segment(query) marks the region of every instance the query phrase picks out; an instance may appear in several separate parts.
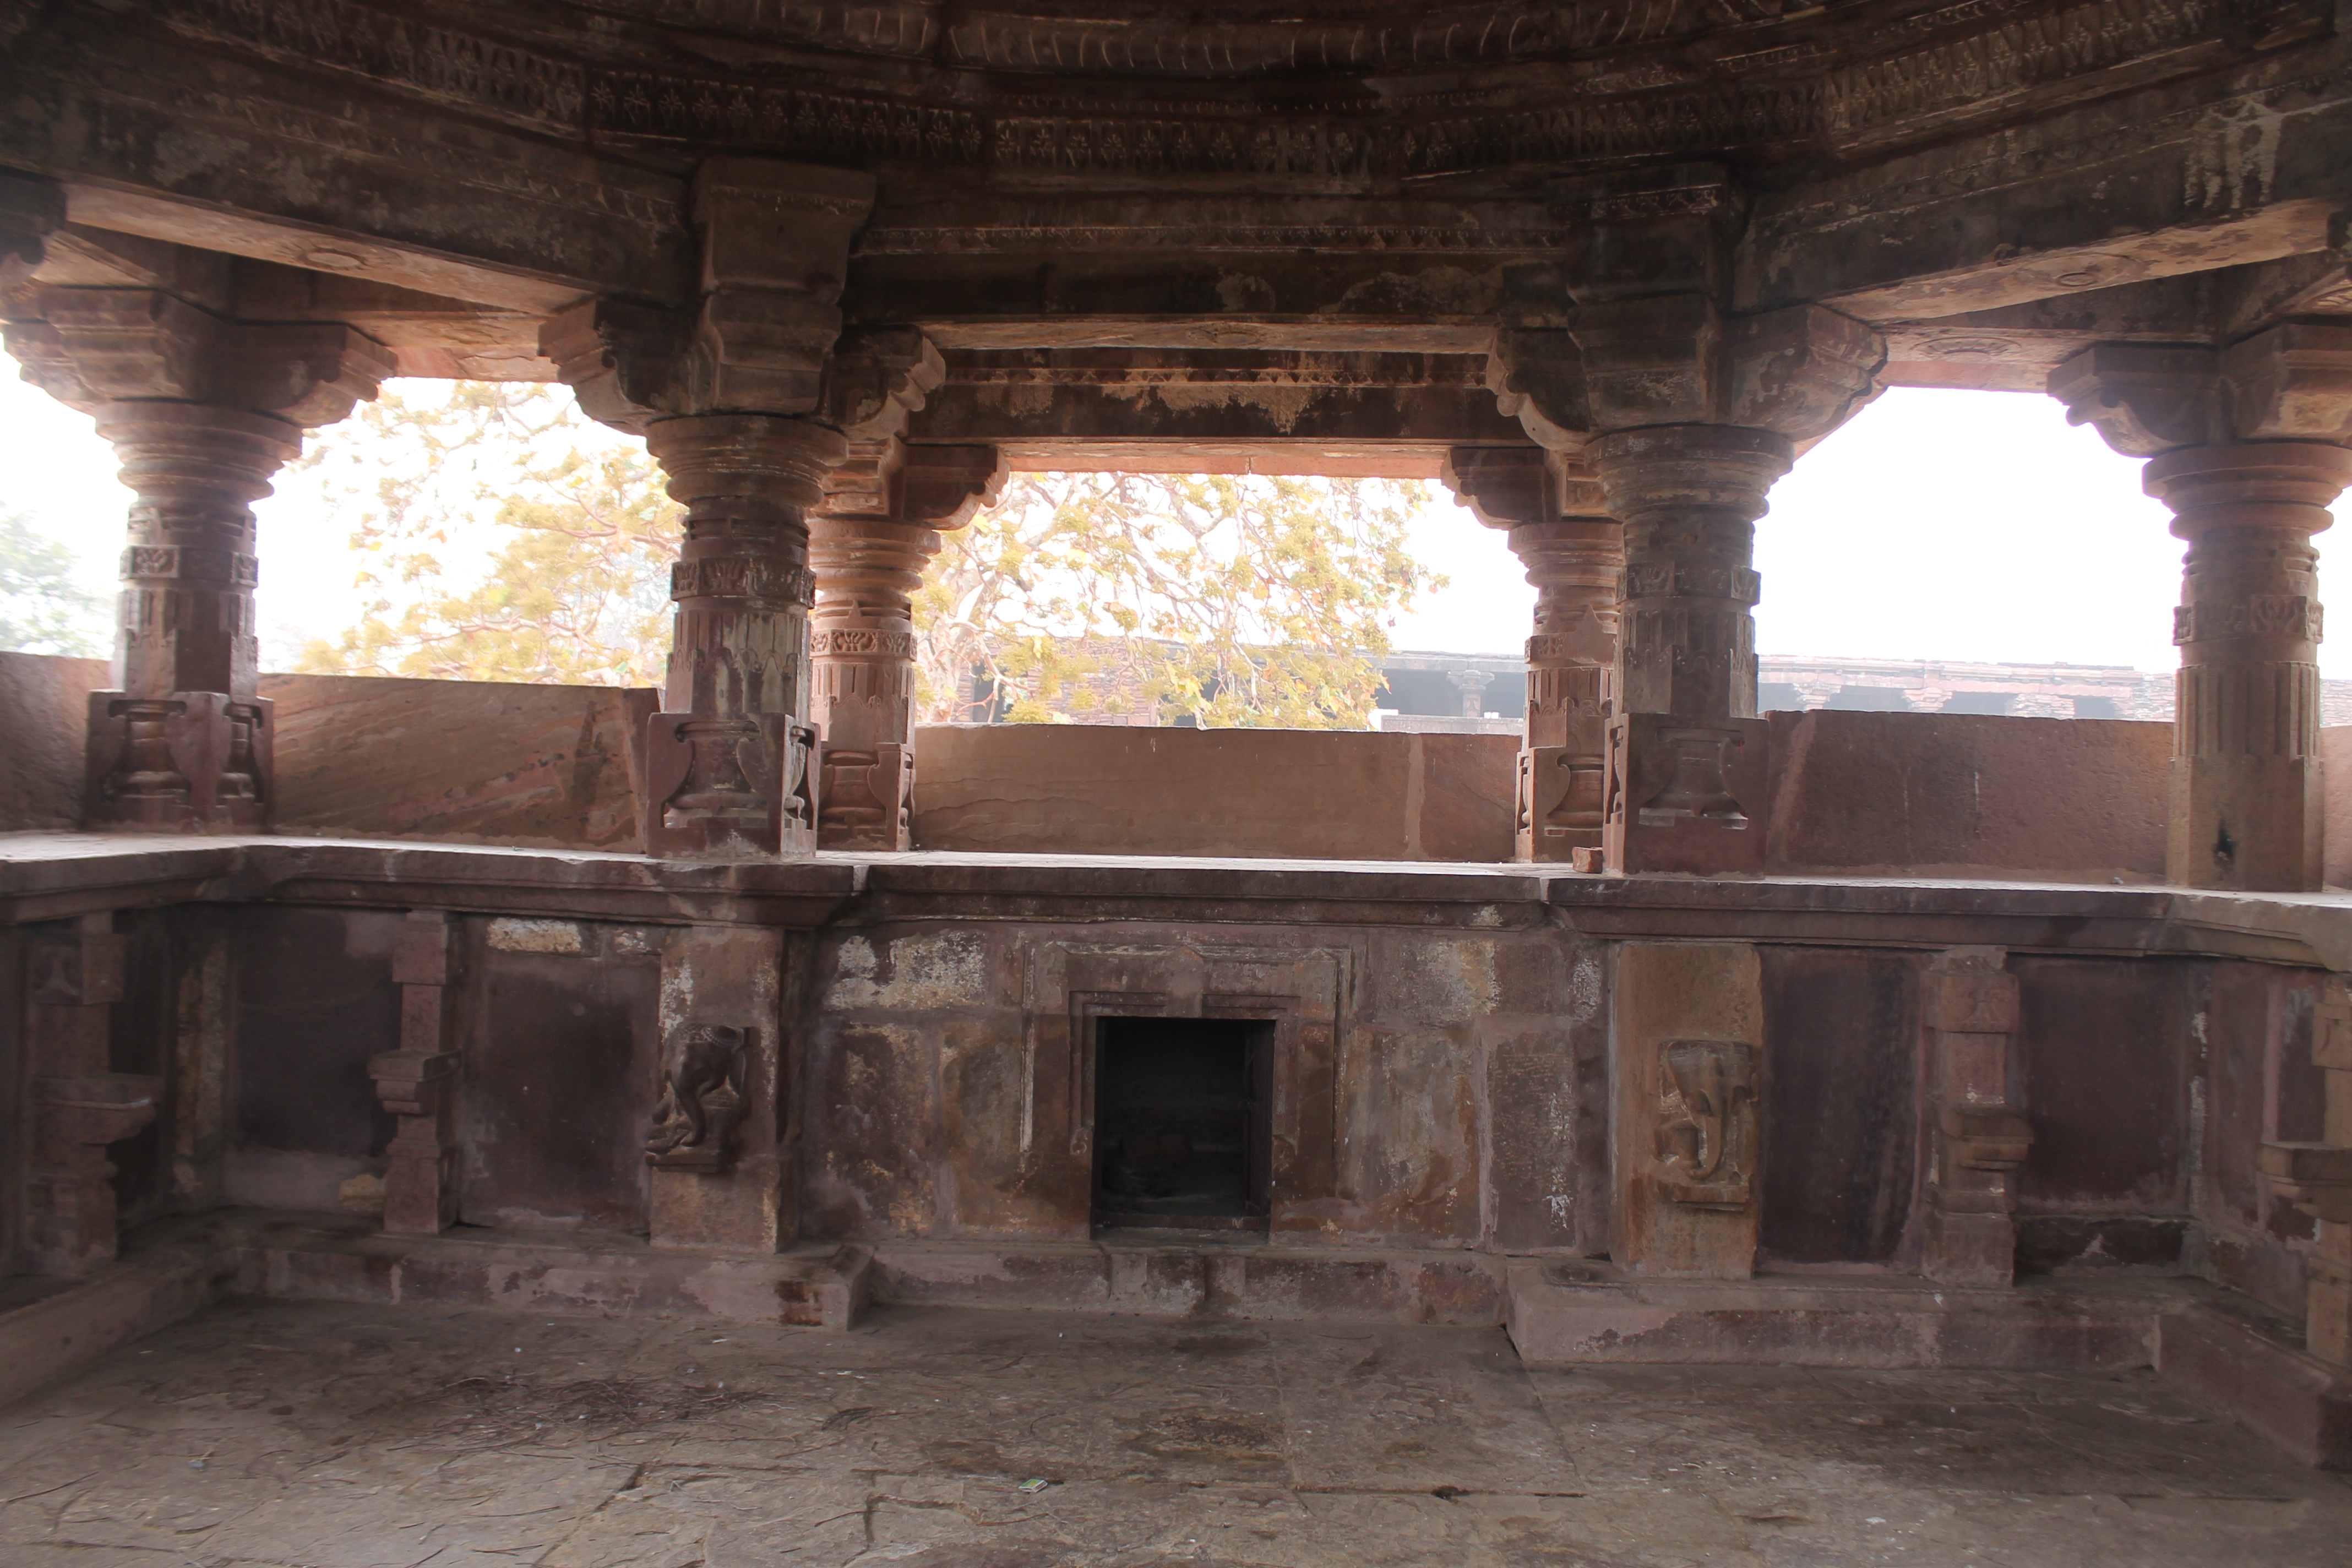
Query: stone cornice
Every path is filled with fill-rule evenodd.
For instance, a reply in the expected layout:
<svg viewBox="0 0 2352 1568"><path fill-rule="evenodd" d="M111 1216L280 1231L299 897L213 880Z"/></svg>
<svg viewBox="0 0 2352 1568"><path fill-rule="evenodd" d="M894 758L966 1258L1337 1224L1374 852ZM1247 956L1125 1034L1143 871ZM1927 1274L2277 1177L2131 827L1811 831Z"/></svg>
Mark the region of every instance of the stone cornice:
<svg viewBox="0 0 2352 1568"><path fill-rule="evenodd" d="M154 15L173 34L230 52L353 77L467 110L573 135L730 148L819 161L898 160L1024 174L1227 175L1365 184L1524 163L1594 163L1720 150L1873 142L2079 96L2068 83L2121 70L2134 82L2202 70L2328 30L2320 0L1977 0L1931 6L1860 0L1783 20L1765 13L1703 33L1699 6L1488 6L1433 14L1405 28L1291 20L1202 26L1202 43L1158 41L1165 27L940 13L922 5L848 8L792 4L607 3L641 19L630 26L556 6L431 20L365 0L177 0ZM1140 102L1124 71L1185 84ZM974 68L1055 89L1008 95ZM698 47L738 64L684 66ZM1227 74L1266 78L1245 90L1213 80ZM735 33L723 52L705 40Z"/></svg>

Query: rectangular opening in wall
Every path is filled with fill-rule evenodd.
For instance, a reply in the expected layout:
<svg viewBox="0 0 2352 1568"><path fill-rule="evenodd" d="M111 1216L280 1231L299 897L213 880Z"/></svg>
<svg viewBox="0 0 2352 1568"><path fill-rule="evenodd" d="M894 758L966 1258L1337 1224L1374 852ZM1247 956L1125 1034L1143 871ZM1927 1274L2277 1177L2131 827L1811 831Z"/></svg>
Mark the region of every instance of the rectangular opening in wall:
<svg viewBox="0 0 2352 1568"><path fill-rule="evenodd" d="M1096 1074L1094 1221L1098 1227L1262 1228L1265 1223L1270 1159L1270 1085L1274 1024L1265 1020L1115 1017L1099 1020Z"/></svg>

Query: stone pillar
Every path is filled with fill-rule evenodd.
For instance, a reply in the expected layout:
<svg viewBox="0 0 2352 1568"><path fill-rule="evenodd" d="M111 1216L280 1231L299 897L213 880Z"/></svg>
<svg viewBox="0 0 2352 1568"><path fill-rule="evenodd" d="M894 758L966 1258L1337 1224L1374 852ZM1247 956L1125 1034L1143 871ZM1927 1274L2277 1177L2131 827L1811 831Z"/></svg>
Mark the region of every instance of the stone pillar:
<svg viewBox="0 0 2352 1568"><path fill-rule="evenodd" d="M2008 1061L2010 1037L2017 1028L2020 988L2000 949L1969 947L1947 950L1928 964L1924 994L1931 1152L1923 1271L1928 1278L1955 1286L2007 1286L2012 1282L2015 1245L2011 1173L2022 1163L2033 1141L2031 1121L2011 1102Z"/></svg>
<svg viewBox="0 0 2352 1568"><path fill-rule="evenodd" d="M827 378L842 323L838 307L852 238L873 205L874 181L864 174L727 156L705 161L693 182L693 215L700 243L700 299L690 310L665 310L604 300L587 300L547 322L541 346L591 417L643 436L688 517L671 589L678 608L663 710L648 722L643 811L648 854L723 861L812 854L817 842L806 626L814 587L808 563L808 515L821 501L828 472L847 458L850 442L832 411L850 392L828 397ZM926 344L898 379L919 405L920 377L939 363Z"/></svg>
<svg viewBox="0 0 2352 1568"><path fill-rule="evenodd" d="M123 996L124 942L113 931L110 913L84 916L58 937L37 942L30 952L26 1026L32 1148L26 1195L26 1261L33 1273L74 1276L114 1258L117 1246L117 1208L108 1147L138 1132L154 1120L163 1082L154 1077L112 1073L110 1064L110 1007Z"/></svg>
<svg viewBox="0 0 2352 1568"><path fill-rule="evenodd" d="M2053 371L2049 391L2067 403L2072 422L2092 424L2116 450L2148 458L2143 487L2174 511L2173 532L2189 543L2173 637L2179 648L2167 878L2178 885L2244 890L2305 890L2323 887L2325 824L2316 647L2322 632L2313 537L2331 524L2327 508L2352 478L2352 328L2290 321L2224 348L2096 345Z"/></svg>
<svg viewBox="0 0 2352 1568"><path fill-rule="evenodd" d="M1461 692L1462 716L1472 721L1485 717L1485 693L1494 679L1490 672L1470 669L1459 669L1447 672L1447 679Z"/></svg>
<svg viewBox="0 0 2352 1568"><path fill-rule="evenodd" d="M811 639L814 689L811 713L823 739L818 844L826 848L897 851L913 848L911 810L914 758L912 732L917 676L911 599L946 531L963 526L979 508L993 501L1005 473L995 448L984 447L908 447L894 439L864 444L839 472L856 474L861 482L836 489L811 524L817 600Z"/></svg>
<svg viewBox="0 0 2352 1568"><path fill-rule="evenodd" d="M400 1048L372 1057L368 1067L382 1104L398 1119L396 1134L388 1146L383 1226L387 1233L432 1235L454 1225L457 1215L457 1129L462 1058L452 1027L450 927L446 915L436 910L411 912L395 940L393 977L401 989Z"/></svg>
<svg viewBox="0 0 2352 1568"><path fill-rule="evenodd" d="M8 322L7 345L30 380L93 418L122 459L121 479L133 490L115 657L116 690L91 694L86 809L90 825L171 831L264 831L270 818L270 706L257 696L257 648L252 601L257 576L252 503L268 493L276 469L299 454L305 428L338 420L394 368L391 353L352 329L337 325L256 325L226 320L156 289L39 288L30 295L31 315Z"/></svg>
<svg viewBox="0 0 2352 1568"><path fill-rule="evenodd" d="M649 721L646 836L649 854L704 859L750 859L810 853L815 848L814 789L809 768L815 733L799 716L808 713L807 616L814 596L805 515L821 497L824 470L846 450L839 433L805 421L757 415L713 415L662 419L647 426L648 448L669 475L668 492L687 507L685 541L671 579L677 615L663 710Z"/></svg>
<svg viewBox="0 0 2352 1568"><path fill-rule="evenodd" d="M1752 614L1760 584L1751 564L1753 521L1766 510L1765 493L1793 460L1790 441L1770 431L1708 424L1633 429L1599 437L1588 448L1589 459L1625 531L1625 563L1603 833L1607 864L1620 871L1760 871L1763 868L1767 726L1756 714L1757 669Z"/></svg>
<svg viewBox="0 0 2352 1568"><path fill-rule="evenodd" d="M1885 346L1871 328L1821 306L1797 307L1750 317L1725 317L1708 295L1692 291L1595 302L1571 310L1566 330L1499 333L1488 375L1502 410L1553 451L1579 453L1601 488L1607 514L1623 523L1625 559L1601 832L1612 871L1757 872L1764 868L1765 726L1757 716L1752 614L1759 584L1750 563L1753 522L1766 510L1765 492L1790 466L1797 445L1832 430L1872 388Z"/></svg>
<svg viewBox="0 0 2352 1568"><path fill-rule="evenodd" d="M2326 444L2271 442L2179 448L2154 458L2147 465L2144 487L2175 512L2173 532L2189 542L2173 637L2179 651L2167 858L2168 880L2192 886L2250 889L2317 889L2324 885L2325 804L2319 744L2321 687L2316 657L2322 620L2313 537L2333 521L2326 509L2352 479L2352 451Z"/></svg>
<svg viewBox="0 0 2352 1568"><path fill-rule="evenodd" d="M1619 946L1612 990L1612 1127L1618 1199L1612 1258L1628 1273L1642 1277L1743 1279L1752 1275L1759 1222L1759 1096L1764 1076L1760 963L1755 948L1748 944L1629 942Z"/></svg>
<svg viewBox="0 0 2352 1568"><path fill-rule="evenodd" d="M2315 1247L2309 1260L2306 1288L2306 1347L2313 1355L2337 1366L2352 1366L2352 1006L2344 980L2333 979L2314 1020L2312 1056L2325 1080L2323 1139L2310 1142L2265 1142L2260 1154L2261 1169L2273 1195L2312 1215L2316 1225Z"/></svg>
<svg viewBox="0 0 2352 1568"><path fill-rule="evenodd" d="M1612 714L1624 530L1607 514L1600 486L1580 457L1559 451L1457 448L1449 455L1442 476L1485 525L1508 530L1507 540L1538 592L1528 658L1526 716L1515 812L1517 857L1523 861L1570 862L1581 869L1600 870L1608 722Z"/></svg>

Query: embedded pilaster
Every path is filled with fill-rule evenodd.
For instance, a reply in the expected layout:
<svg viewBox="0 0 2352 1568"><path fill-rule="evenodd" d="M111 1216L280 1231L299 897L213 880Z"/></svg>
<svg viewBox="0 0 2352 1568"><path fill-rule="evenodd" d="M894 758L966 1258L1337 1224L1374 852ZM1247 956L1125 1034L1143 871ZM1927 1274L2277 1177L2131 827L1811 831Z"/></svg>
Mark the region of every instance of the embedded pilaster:
<svg viewBox="0 0 2352 1568"><path fill-rule="evenodd" d="M148 1126L156 1117L162 1081L154 1077L115 1073L109 1063L111 1008L124 994L124 942L113 932L110 913L84 916L59 937L35 944L30 954L26 1032L30 1058L29 1104L32 1150L26 1188L26 1265L33 1273L71 1277L114 1258L117 1249L118 1213L109 1149Z"/></svg>
<svg viewBox="0 0 2352 1568"><path fill-rule="evenodd" d="M2262 1172L2273 1195L2305 1211L2315 1220L2315 1246L2306 1263L2306 1349L2315 1356L2337 1366L2352 1366L2352 1005L2343 979L2330 980L2328 994L2314 1018L2312 1059L2324 1079L2323 1138L2310 1142L2265 1142L2259 1155Z"/></svg>
<svg viewBox="0 0 2352 1568"><path fill-rule="evenodd" d="M451 986L450 926L446 913L416 910L408 916L395 940L393 978L401 990L400 1047L371 1058L368 1067L380 1101L396 1119L396 1132L387 1150L383 1229L393 1234L435 1235L456 1223L458 1096L463 1059L455 1038Z"/></svg>
<svg viewBox="0 0 2352 1568"><path fill-rule="evenodd" d="M1952 1285L2006 1286L2012 1282L2015 1245L2011 1175L2032 1148L2032 1121L2014 1103L2008 1066L2010 1038L2018 1026L2021 986L2005 970L2002 950L1970 947L1948 950L1930 963L1926 978L1924 1005L1932 1146L1922 1271L1932 1279Z"/></svg>

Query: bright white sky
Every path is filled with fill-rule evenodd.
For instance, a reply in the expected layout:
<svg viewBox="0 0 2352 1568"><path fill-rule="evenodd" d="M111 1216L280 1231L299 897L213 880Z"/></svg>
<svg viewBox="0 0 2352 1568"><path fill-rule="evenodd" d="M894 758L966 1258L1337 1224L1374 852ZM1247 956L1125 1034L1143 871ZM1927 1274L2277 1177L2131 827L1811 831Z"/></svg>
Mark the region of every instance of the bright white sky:
<svg viewBox="0 0 2352 1568"><path fill-rule="evenodd" d="M1801 655L2124 665L2158 672L2174 668L2170 607L2178 600L2180 543L2168 535L2165 510L2139 491L2137 461L2111 453L2092 431L2069 427L2056 401L2037 395L1894 389L1807 455L1773 492L1771 513L1759 523L1756 562L1765 584L1758 617L1760 652ZM82 417L7 375L0 359L0 513L21 510L79 552L89 585L110 595L126 502L109 449ZM1414 524L1416 550L1451 578L1450 587L1400 620L1391 636L1398 648L1517 654L1527 634L1533 596L1498 532L1480 526L1433 485L1438 499ZM259 506L264 666L283 662L309 637L333 635L357 616L347 525L319 498L317 483L298 476ZM2352 678L2352 647L2322 647L2327 675ZM334 427L312 440L336 442Z"/></svg>

